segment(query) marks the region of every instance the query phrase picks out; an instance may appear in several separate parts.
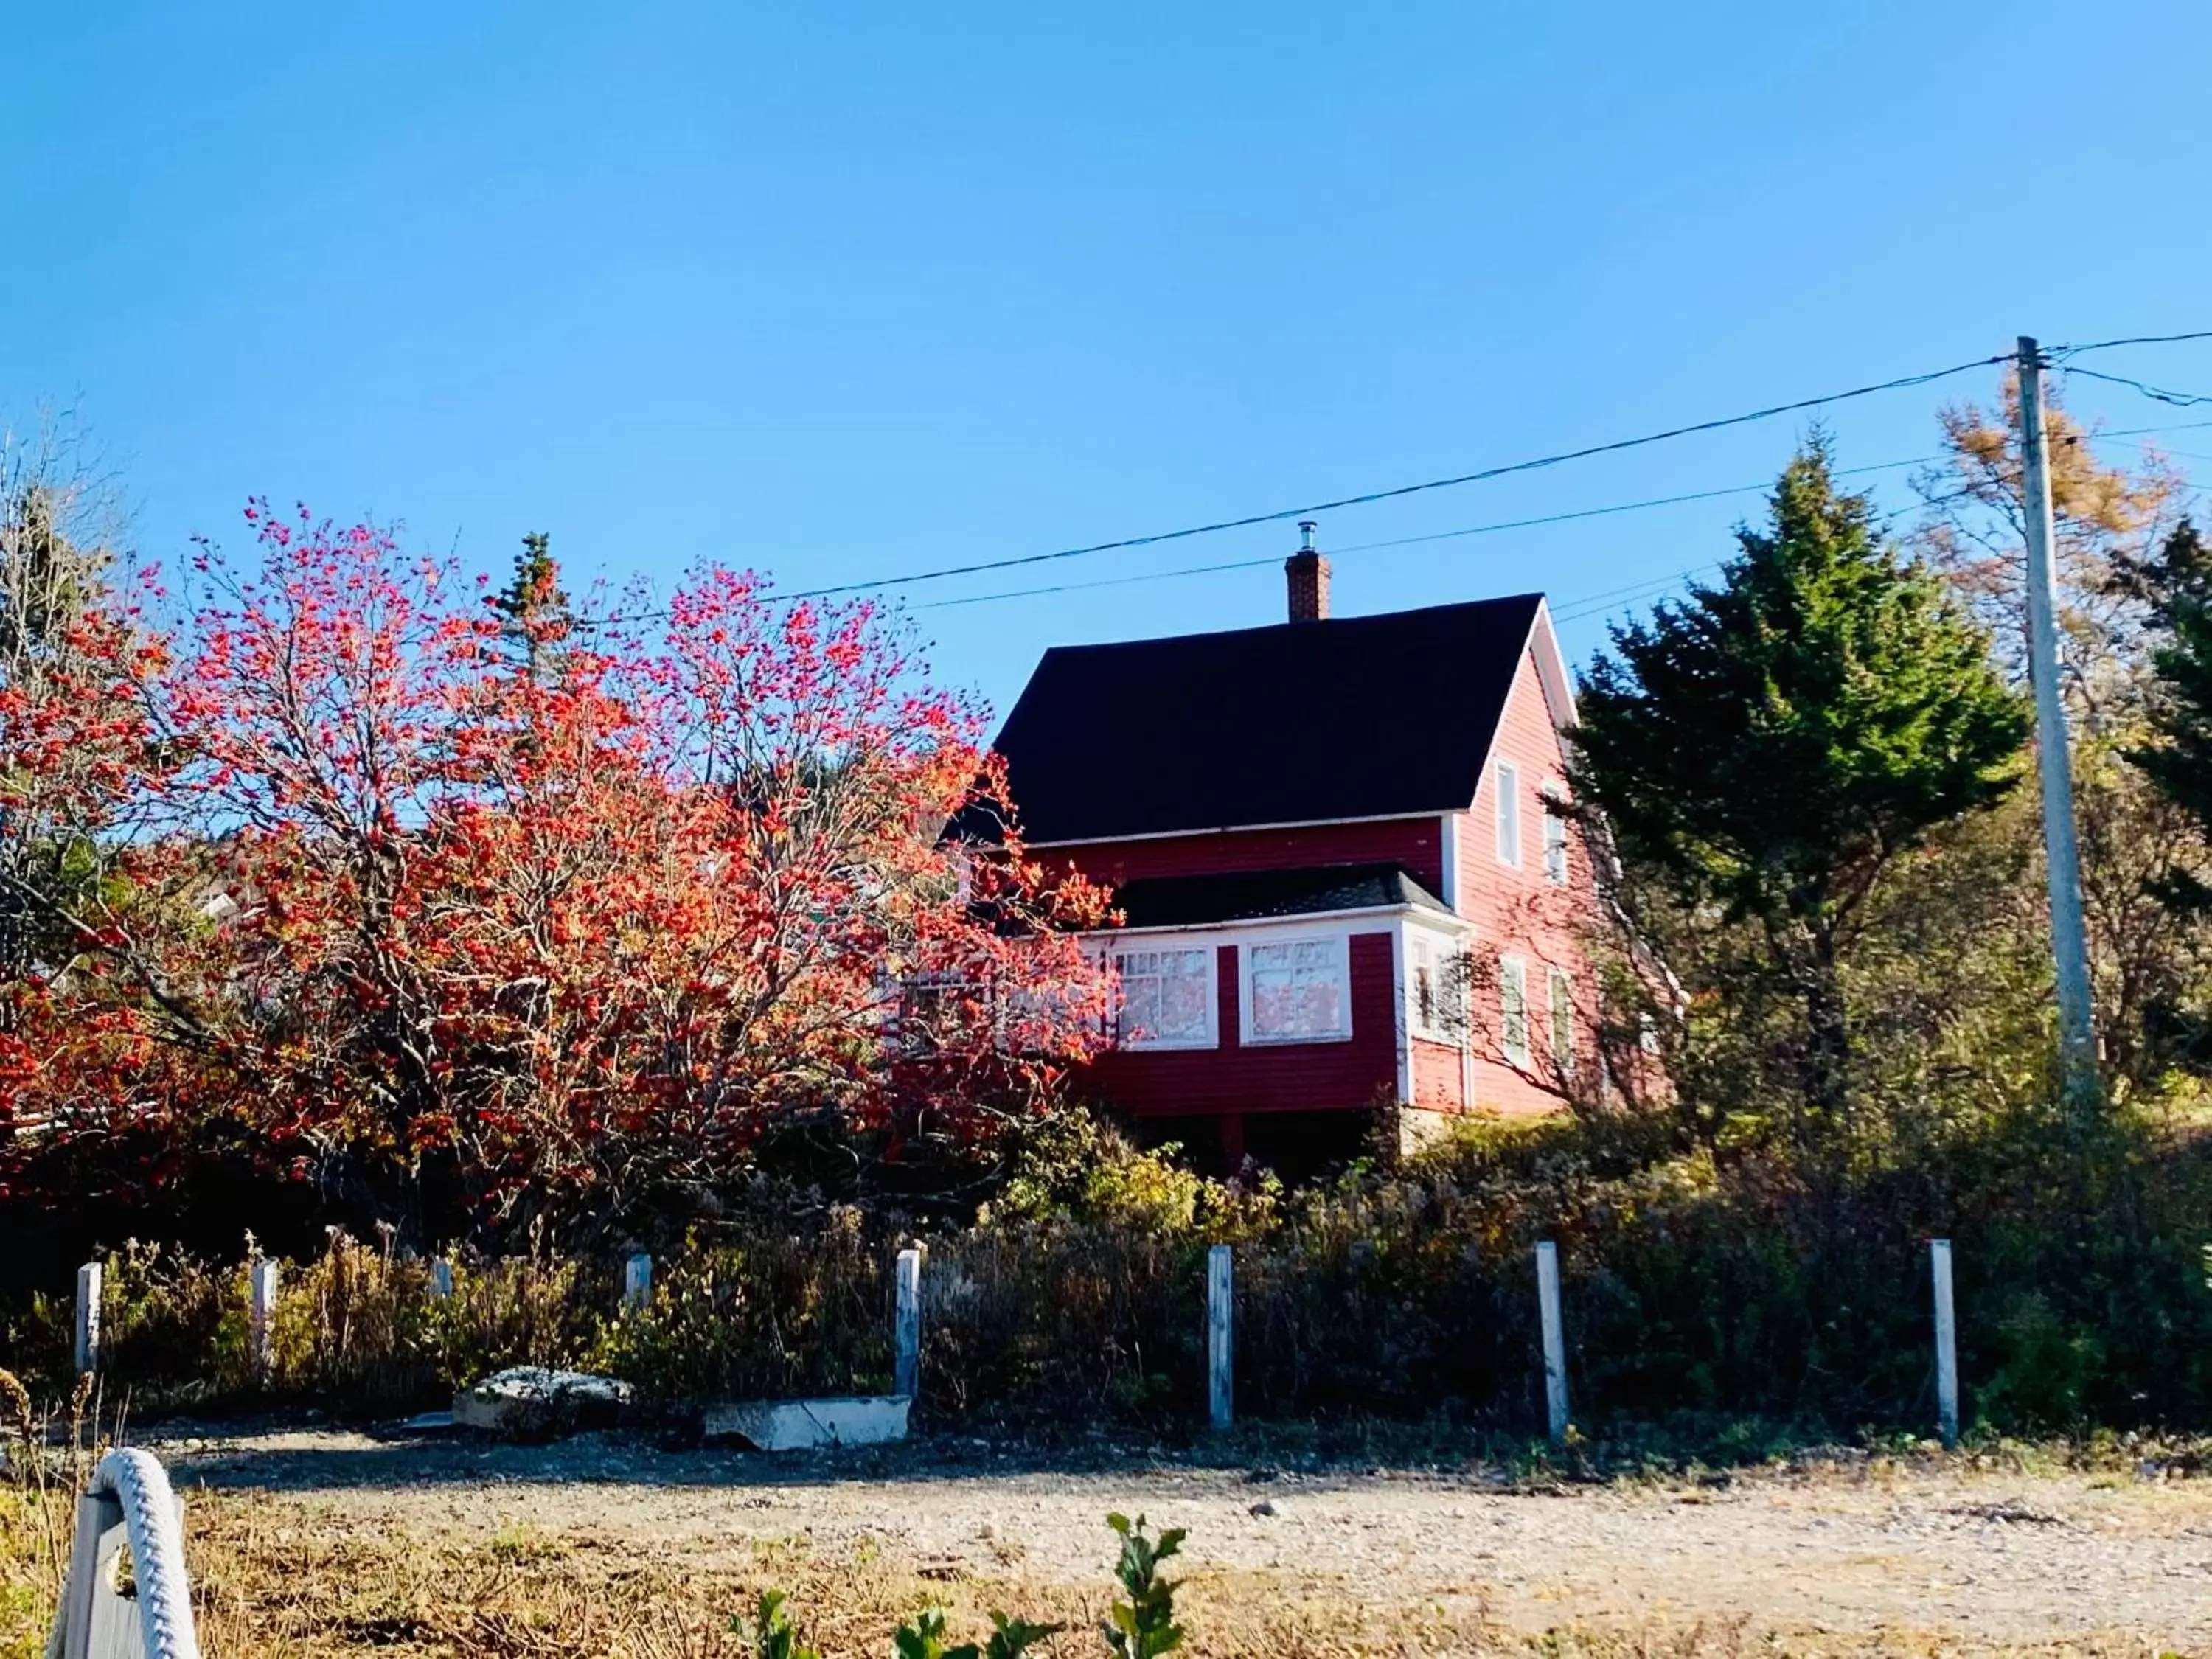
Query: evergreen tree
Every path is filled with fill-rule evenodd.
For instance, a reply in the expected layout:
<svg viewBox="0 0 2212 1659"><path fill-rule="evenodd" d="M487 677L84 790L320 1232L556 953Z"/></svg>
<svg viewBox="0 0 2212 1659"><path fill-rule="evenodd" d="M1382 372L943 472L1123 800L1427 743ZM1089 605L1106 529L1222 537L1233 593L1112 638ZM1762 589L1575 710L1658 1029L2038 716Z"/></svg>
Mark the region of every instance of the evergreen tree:
<svg viewBox="0 0 2212 1659"><path fill-rule="evenodd" d="M1719 581L1612 634L1613 653L1598 658L1578 705L1577 792L1627 867L1694 910L1717 911L1763 942L1764 970L1799 1010L1793 1065L1811 1120L1838 1121L1850 1107L1851 1045L1838 953L1854 917L1884 869L1937 826L1998 799L2014 782L2029 717L1993 666L1987 632L1960 611L1919 564L1903 560L1874 532L1867 500L1835 492L1826 440L1817 436L1781 475L1765 529L1745 528Z"/></svg>
<svg viewBox="0 0 2212 1659"><path fill-rule="evenodd" d="M508 585L489 602L506 620L501 635L514 650L526 677L532 682L541 681L556 659L560 645L574 630L575 623L568 597L560 586L558 564L550 553L550 536L544 532L526 532Z"/></svg>
<svg viewBox="0 0 2212 1659"><path fill-rule="evenodd" d="M2155 678L2150 722L2157 742L2130 752L2130 757L2206 836L2212 837L2212 552L2191 521L2184 519L2164 544L2159 557L2138 574L2166 635L2154 655ZM2155 885L2160 900L2178 913L2196 917L2212 912L2212 889L2197 872L2177 867L2166 871Z"/></svg>

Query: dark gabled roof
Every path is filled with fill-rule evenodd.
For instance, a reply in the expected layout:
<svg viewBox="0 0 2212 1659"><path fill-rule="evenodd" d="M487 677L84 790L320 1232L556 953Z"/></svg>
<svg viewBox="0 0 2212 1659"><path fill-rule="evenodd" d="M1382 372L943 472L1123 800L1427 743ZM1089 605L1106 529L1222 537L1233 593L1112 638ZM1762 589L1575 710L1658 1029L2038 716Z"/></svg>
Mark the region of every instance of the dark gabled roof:
<svg viewBox="0 0 2212 1659"><path fill-rule="evenodd" d="M1114 902L1127 928L1170 927L1408 905L1450 915L1450 909L1396 864L1376 863L1133 880L1116 889Z"/></svg>
<svg viewBox="0 0 2212 1659"><path fill-rule="evenodd" d="M1470 803L1541 599L1529 594L1385 614L1048 651L997 737L1023 833L1032 842L1103 839L1249 825L1322 822L1464 810ZM988 835L988 823L961 827Z"/></svg>

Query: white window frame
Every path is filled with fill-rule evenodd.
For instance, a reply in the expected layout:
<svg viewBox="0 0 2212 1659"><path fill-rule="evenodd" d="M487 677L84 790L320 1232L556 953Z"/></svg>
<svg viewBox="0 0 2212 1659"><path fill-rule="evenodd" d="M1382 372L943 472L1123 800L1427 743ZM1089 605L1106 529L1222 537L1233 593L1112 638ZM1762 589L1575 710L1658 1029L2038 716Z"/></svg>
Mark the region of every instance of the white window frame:
<svg viewBox="0 0 2212 1659"><path fill-rule="evenodd" d="M1166 939L1159 940L1133 939L1107 945L1107 960L1114 973L1115 1002L1112 1017L1115 1047L1127 1052L1194 1051L1219 1048L1218 950L1213 943ZM1206 982L1205 1007L1205 1035L1201 1037L1168 1037L1130 1036L1123 1030L1125 1003L1121 990L1124 959L1133 957L1162 954L1203 956Z"/></svg>
<svg viewBox="0 0 2212 1659"><path fill-rule="evenodd" d="M1501 956L1498 960L1499 1020L1499 1049L1507 1063L1525 1071L1531 1063L1530 1036L1526 961L1520 957ZM1519 1024L1518 1040L1515 1038L1514 1026L1516 1017Z"/></svg>
<svg viewBox="0 0 2212 1659"><path fill-rule="evenodd" d="M1353 1035L1352 989L1348 933L1278 934L1243 942L1237 946L1241 1043L1247 1047L1269 1047L1350 1042ZM1331 948L1334 968L1343 986L1341 1027L1332 1033L1264 1036L1257 1034L1255 1019L1253 952L1256 949L1297 945L1322 945Z"/></svg>
<svg viewBox="0 0 2212 1659"><path fill-rule="evenodd" d="M1569 884L1571 868L1567 821L1556 809L1564 804L1564 799L1556 790L1546 790L1541 799L1543 865L1547 880L1553 886L1564 887Z"/></svg>
<svg viewBox="0 0 2212 1659"><path fill-rule="evenodd" d="M1495 836L1497 860L1501 864L1517 868L1522 865L1522 835L1519 769L1514 763L1500 758L1493 767Z"/></svg>
<svg viewBox="0 0 2212 1659"><path fill-rule="evenodd" d="M1576 1071L1576 1025L1572 997L1572 980L1565 971L1554 966L1547 973L1548 1027L1553 1063L1562 1077L1571 1077Z"/></svg>
<svg viewBox="0 0 2212 1659"><path fill-rule="evenodd" d="M1457 967L1464 953L1458 940L1414 927L1407 928L1407 1021L1408 1031L1422 1040L1458 1047L1464 1043L1467 1035L1465 975ZM1432 994L1425 1018L1421 1004L1420 979L1425 969L1430 976Z"/></svg>

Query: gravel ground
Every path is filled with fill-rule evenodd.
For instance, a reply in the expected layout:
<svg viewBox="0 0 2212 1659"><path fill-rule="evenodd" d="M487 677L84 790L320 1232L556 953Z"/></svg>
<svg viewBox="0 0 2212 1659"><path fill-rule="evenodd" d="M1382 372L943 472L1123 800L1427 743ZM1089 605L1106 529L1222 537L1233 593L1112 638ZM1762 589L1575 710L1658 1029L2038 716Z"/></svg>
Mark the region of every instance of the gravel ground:
<svg viewBox="0 0 2212 1659"><path fill-rule="evenodd" d="M335 1431L257 1433L222 1441L149 1436L188 1483L261 1492L307 1525L483 1534L520 1523L700 1566L731 1565L780 1540L843 1557L860 1549L925 1574L1098 1584L1110 1559L1102 1516L1118 1509L1188 1529L1190 1571L1250 1580L1265 1594L1341 1596L1396 1611L1479 1607L1518 1631L1735 1622L1752 1631L1972 1648L2082 1642L2212 1652L2212 1480L2139 1474L2024 1474L1947 1463L1852 1460L1731 1476L1532 1488L1498 1474L1224 1468L1103 1449L1075 1458L995 1454L975 1442L930 1443L884 1451L772 1458L733 1451L664 1451L629 1439L586 1437L551 1448L380 1438Z"/></svg>

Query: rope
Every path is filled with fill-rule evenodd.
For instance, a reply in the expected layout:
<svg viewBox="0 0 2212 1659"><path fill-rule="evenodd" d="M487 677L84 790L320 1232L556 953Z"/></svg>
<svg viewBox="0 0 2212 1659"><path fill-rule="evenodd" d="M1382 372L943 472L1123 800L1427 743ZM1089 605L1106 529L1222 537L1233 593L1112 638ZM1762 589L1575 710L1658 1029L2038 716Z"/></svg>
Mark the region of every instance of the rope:
<svg viewBox="0 0 2212 1659"><path fill-rule="evenodd" d="M91 1481L90 1496L112 1496L120 1506L133 1566L145 1659L200 1659L175 1499L162 1464L149 1451L130 1449L112 1450L100 1461ZM65 1623L76 1586L66 1587L47 1651L50 1659L58 1659L65 1644Z"/></svg>

